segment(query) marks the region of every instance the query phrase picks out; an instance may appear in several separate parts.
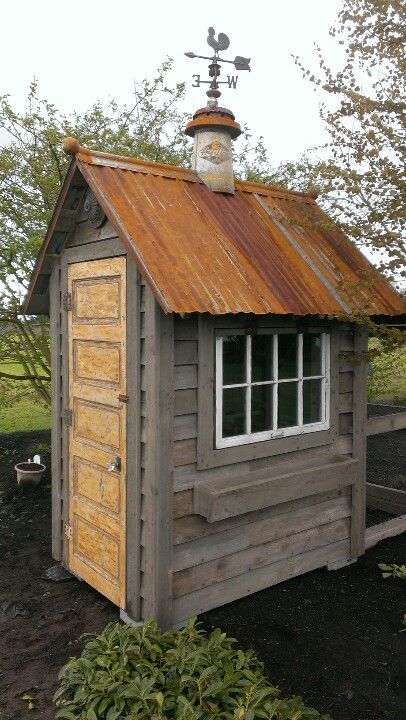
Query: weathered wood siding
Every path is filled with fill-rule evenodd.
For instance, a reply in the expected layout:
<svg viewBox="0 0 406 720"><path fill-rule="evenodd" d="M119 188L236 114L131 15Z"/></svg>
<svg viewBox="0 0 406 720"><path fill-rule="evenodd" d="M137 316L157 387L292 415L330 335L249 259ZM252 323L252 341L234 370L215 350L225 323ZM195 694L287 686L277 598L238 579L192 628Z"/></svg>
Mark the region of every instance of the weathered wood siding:
<svg viewBox="0 0 406 720"><path fill-rule="evenodd" d="M198 416L198 320L193 316L187 319L175 318L174 343L174 436L173 555L173 622L177 623L193 615L282 581L293 576L338 560L349 558L351 553L352 478L344 472L327 477L329 463L339 455L351 458L353 447L353 415L354 365L351 354L354 349L354 334L350 325L343 325L334 332L340 353L337 435L328 446L297 451L275 456L199 470L197 450ZM248 480L262 473L278 479L278 502L248 513L242 504L240 514L210 523L200 514L196 514L196 488L208 482L233 484L233 480L245 476ZM316 494L302 476L303 470L315 466L326 469L326 483ZM297 473L286 482L286 494L279 479L295 469Z"/></svg>
<svg viewBox="0 0 406 720"><path fill-rule="evenodd" d="M199 336L197 315L186 318L165 316L135 270L131 269L131 291L128 295L128 394L136 400L128 406L128 466L133 468L128 495L127 520L127 612L134 621L154 615L165 626L313 569L359 555L363 550L363 528L364 469L363 465L365 368L353 364L353 350L362 351L366 340L349 325L336 325L335 338L340 354L335 401L336 422L332 440L325 446L294 450L267 457L260 457L198 469ZM63 525L67 516L67 435L62 416L67 407L66 364L67 321L62 302L68 263L124 254L122 245L108 221L98 230L81 220L70 238L51 279L53 457L53 554L56 559L66 559ZM247 512L243 506L245 494L241 493L241 509L220 508L224 518L210 522L197 511L197 487L216 482L230 484L236 478L251 479L264 476L266 488L264 506ZM360 465L347 463L348 474L329 469L337 456L358 460ZM269 500L269 481L275 478L275 495ZM313 466L318 468L317 485L312 472ZM321 480L325 467L326 485ZM288 477L284 495L284 476Z"/></svg>

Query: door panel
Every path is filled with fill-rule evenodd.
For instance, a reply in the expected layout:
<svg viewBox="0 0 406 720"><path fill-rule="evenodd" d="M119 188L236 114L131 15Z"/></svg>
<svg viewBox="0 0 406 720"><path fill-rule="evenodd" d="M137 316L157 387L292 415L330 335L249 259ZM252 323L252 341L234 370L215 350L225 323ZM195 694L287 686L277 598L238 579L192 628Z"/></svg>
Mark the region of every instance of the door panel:
<svg viewBox="0 0 406 720"><path fill-rule="evenodd" d="M69 569L119 606L125 608L125 488L126 466L126 406L117 396L126 396L126 259L121 257L69 265L68 272L68 289L72 299L68 322L69 348L69 407L73 412L69 435ZM108 471L108 464L117 457L121 458L121 468Z"/></svg>

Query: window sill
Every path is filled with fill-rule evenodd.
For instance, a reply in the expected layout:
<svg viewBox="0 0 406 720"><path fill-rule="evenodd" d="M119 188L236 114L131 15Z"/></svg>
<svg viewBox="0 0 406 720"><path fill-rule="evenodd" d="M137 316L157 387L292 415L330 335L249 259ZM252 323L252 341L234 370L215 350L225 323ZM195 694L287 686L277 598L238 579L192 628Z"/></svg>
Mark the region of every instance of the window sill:
<svg viewBox="0 0 406 720"><path fill-rule="evenodd" d="M211 523L307 496L342 488L355 483L358 464L358 460L344 456L330 456L321 459L310 468L297 467L288 473L272 476L269 470L247 474L236 478L209 481L200 483L194 489L194 512L204 517Z"/></svg>

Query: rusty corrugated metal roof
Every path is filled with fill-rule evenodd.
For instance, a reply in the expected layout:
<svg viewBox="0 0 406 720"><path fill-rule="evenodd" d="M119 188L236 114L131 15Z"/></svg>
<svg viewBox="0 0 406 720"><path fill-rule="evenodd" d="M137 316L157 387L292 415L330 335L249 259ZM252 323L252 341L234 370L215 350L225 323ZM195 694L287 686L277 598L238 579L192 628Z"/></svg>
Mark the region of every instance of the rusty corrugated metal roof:
<svg viewBox="0 0 406 720"><path fill-rule="evenodd" d="M394 315L404 312L404 305L399 295L377 273L355 246L336 229L310 196L237 180L235 196L214 193L201 183L193 171L82 150L76 154L75 163L99 201L140 271L150 285L165 312L188 313L195 312L217 314L236 313L314 315L341 315L347 313Z"/></svg>

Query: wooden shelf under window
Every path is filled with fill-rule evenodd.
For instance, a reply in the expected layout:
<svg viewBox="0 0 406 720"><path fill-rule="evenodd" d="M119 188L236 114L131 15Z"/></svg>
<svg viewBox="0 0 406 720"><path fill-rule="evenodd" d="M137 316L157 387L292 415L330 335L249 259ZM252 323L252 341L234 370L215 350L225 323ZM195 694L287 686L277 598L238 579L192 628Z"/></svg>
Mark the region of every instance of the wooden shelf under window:
<svg viewBox="0 0 406 720"><path fill-rule="evenodd" d="M194 512L206 518L208 522L214 522L304 497L349 486L355 482L358 469L358 460L347 456L330 456L318 459L311 467L297 467L276 475L270 469L248 473L238 477L205 481L198 483L194 489Z"/></svg>

